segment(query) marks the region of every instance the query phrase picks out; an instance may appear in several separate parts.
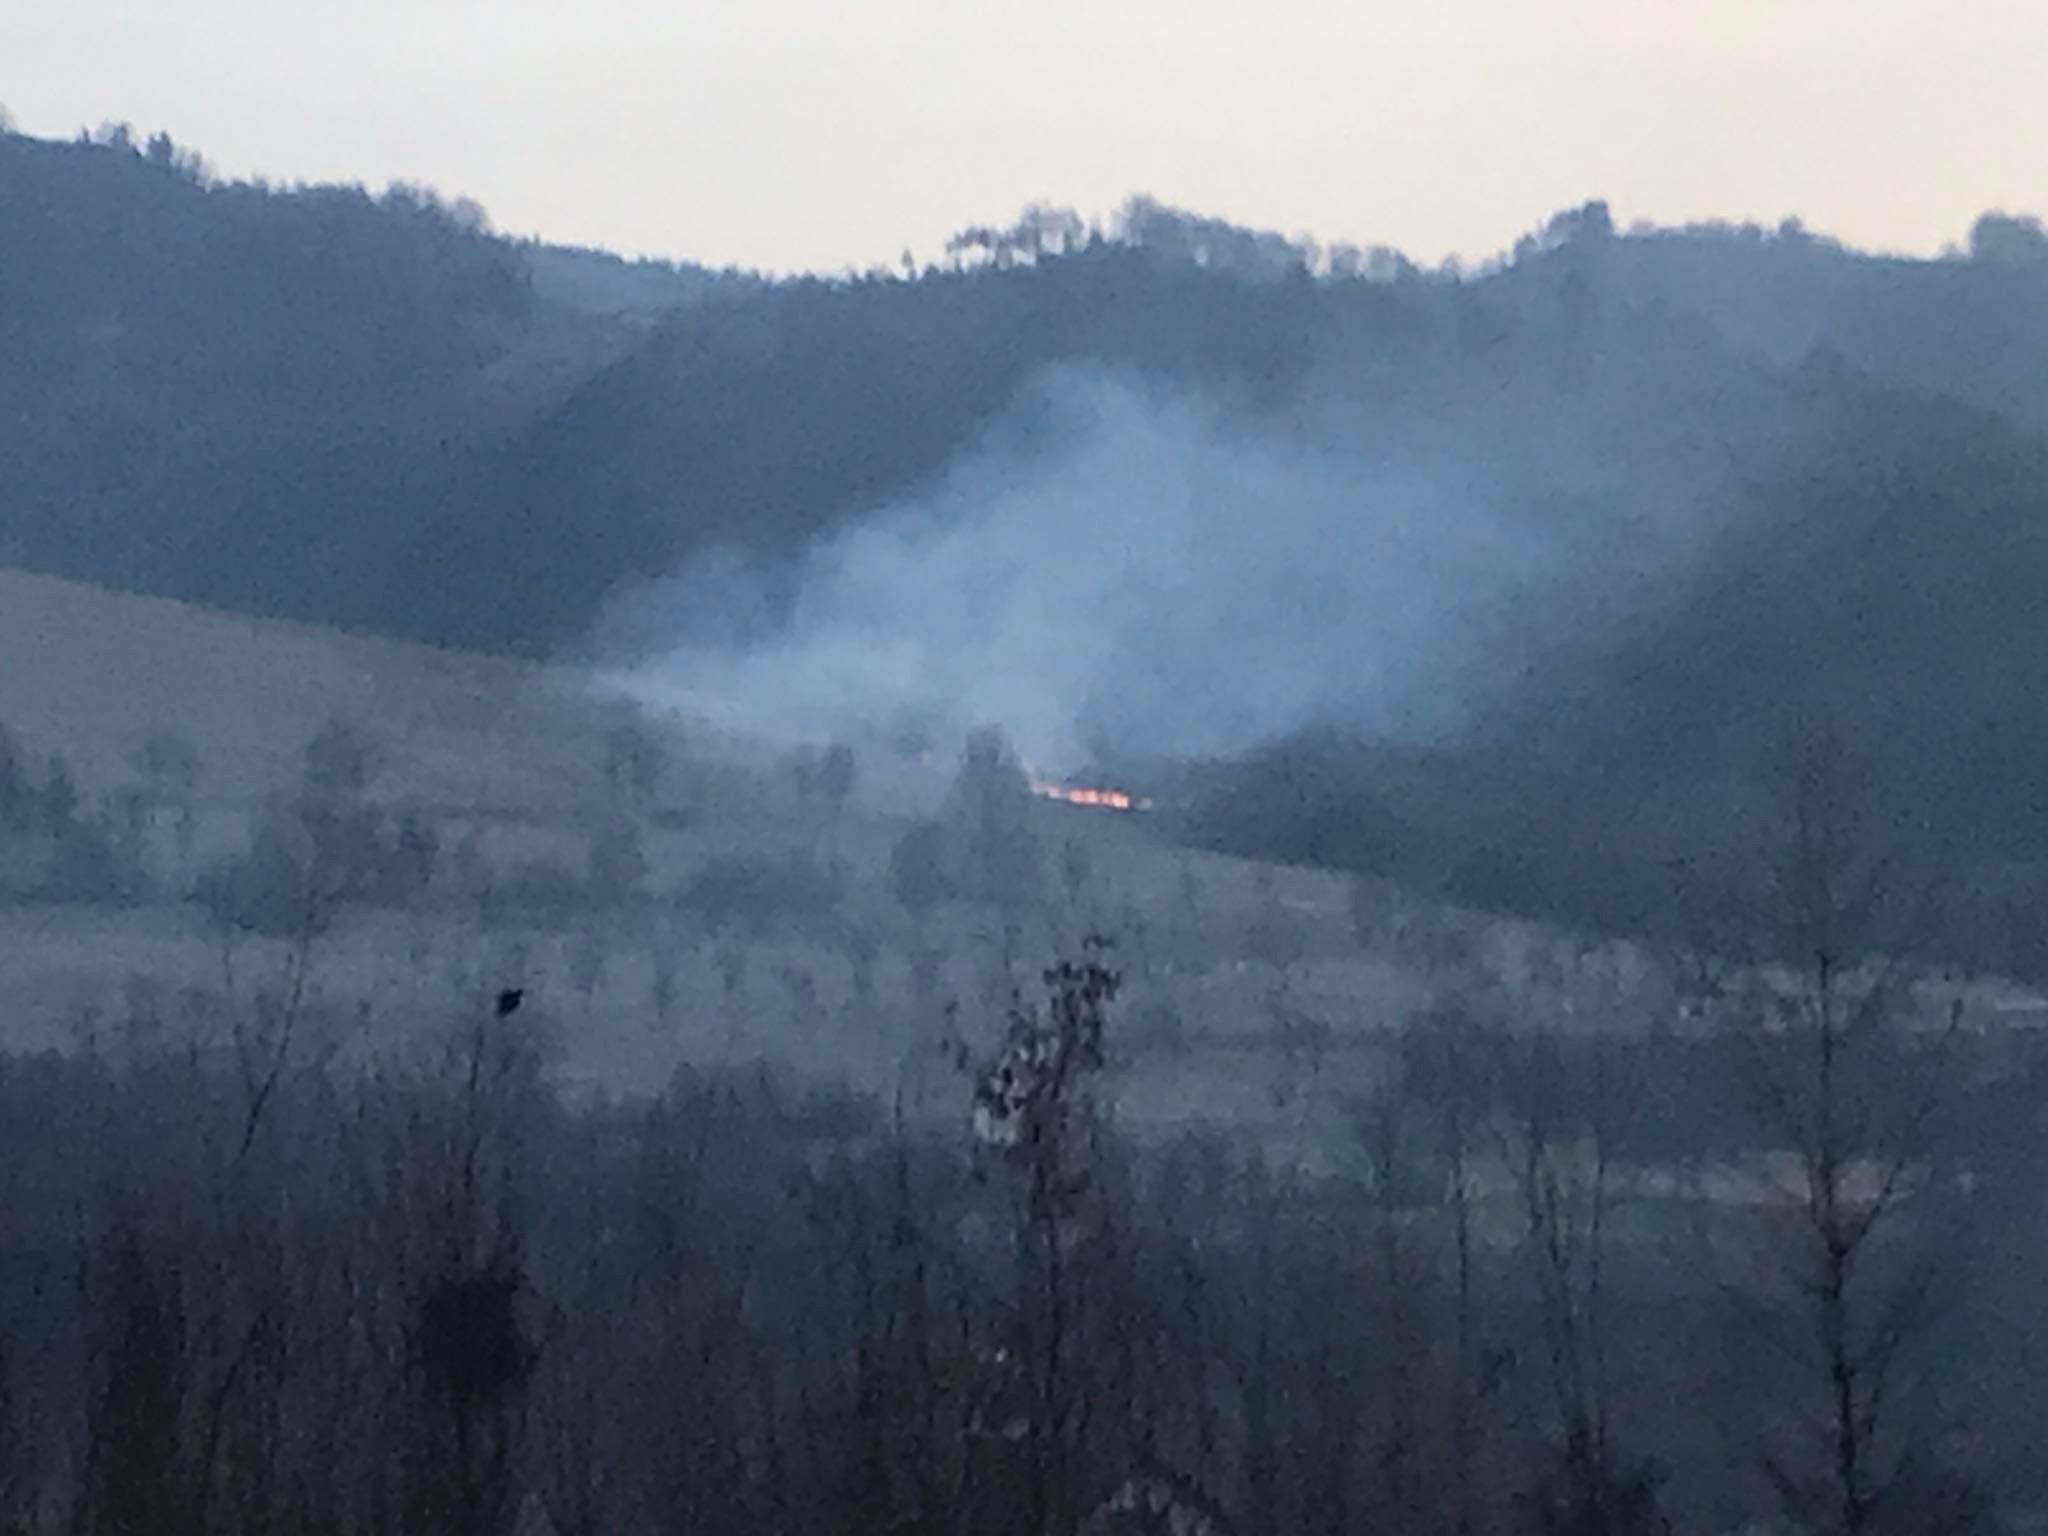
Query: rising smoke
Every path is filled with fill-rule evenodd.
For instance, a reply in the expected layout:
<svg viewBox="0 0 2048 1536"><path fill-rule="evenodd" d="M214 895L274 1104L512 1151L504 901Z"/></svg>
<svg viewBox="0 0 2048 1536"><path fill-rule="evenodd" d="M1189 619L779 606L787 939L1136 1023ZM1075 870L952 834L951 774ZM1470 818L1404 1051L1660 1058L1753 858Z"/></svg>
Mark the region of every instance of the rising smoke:
<svg viewBox="0 0 2048 1536"><path fill-rule="evenodd" d="M1531 518L1526 456L1505 445L1516 433L1481 434L1485 458L1368 453L1323 416L1262 412L1160 393L1133 377L1069 368L1045 374L926 493L813 545L793 572L763 572L721 555L621 599L613 627L641 636L641 658L623 677L630 692L747 730L791 738L854 737L914 721L942 736L984 721L1003 725L1033 764L1069 769L1103 749L1124 755L1227 754L1320 722L1403 743L1443 742L1468 730L1517 687L1539 633L1583 609L1573 594L1613 592L1677 550L1670 533L1631 542L1575 534L1570 520Z"/></svg>

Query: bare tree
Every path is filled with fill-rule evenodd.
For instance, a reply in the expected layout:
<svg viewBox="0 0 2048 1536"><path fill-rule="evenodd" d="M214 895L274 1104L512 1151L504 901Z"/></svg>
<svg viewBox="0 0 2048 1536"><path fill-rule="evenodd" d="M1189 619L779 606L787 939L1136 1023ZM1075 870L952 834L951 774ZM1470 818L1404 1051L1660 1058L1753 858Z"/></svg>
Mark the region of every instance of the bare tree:
<svg viewBox="0 0 2048 1536"><path fill-rule="evenodd" d="M663 927L652 935L649 949L651 970L650 993L657 1021L664 1024L669 1021L676 1001L682 947L676 935Z"/></svg>
<svg viewBox="0 0 2048 1536"><path fill-rule="evenodd" d="M1438 1428L1431 1386L1433 1346L1426 1303L1437 1275L1408 1215L1423 1204L1406 1105L1392 1087L1382 1087L1355 1108L1363 1152L1368 1210L1366 1240L1369 1311L1378 1389L1359 1427L1359 1489L1375 1526L1394 1531L1419 1531L1429 1527L1447 1490L1431 1476L1430 1463Z"/></svg>
<svg viewBox="0 0 2048 1536"><path fill-rule="evenodd" d="M21 832L31 827L34 818L35 790L32 777L28 770L26 752L15 733L4 724L0 724L0 833Z"/></svg>
<svg viewBox="0 0 2048 1536"><path fill-rule="evenodd" d="M667 755L663 742L633 710L622 713L606 731L603 743L603 774L607 786L633 814L643 816L652 811L667 765Z"/></svg>
<svg viewBox="0 0 2048 1536"><path fill-rule="evenodd" d="M1506 1163L1515 1180L1522 1219L1522 1241L1541 1328L1543 1374L1556 1418L1555 1458L1533 1491L1536 1520L1552 1536L1628 1536L1664 1530L1651 1470L1630 1458L1617 1432L1610 1350L1610 1226L1621 1192L1615 1166L1615 1139L1627 1095L1611 1040L1619 1000L1591 956L1582 951L1546 995L1524 999L1523 1027L1499 1038Z"/></svg>
<svg viewBox="0 0 2048 1536"><path fill-rule="evenodd" d="M937 822L920 822L907 829L892 847L888 865L891 891L899 905L920 925L928 922L934 909L955 893L948 866L945 829Z"/></svg>
<svg viewBox="0 0 2048 1536"><path fill-rule="evenodd" d="M182 875L184 866L189 863L196 834L196 798L200 775L199 751L189 738L178 731L165 729L151 732L136 752L134 765L144 781L151 806L166 808L174 815L175 841Z"/></svg>
<svg viewBox="0 0 2048 1536"><path fill-rule="evenodd" d="M858 762L854 749L845 743L834 743L822 750L807 746L797 750L790 759L790 772L799 803L807 806L815 799L822 799L834 818L842 812L856 782Z"/></svg>
<svg viewBox="0 0 2048 1536"><path fill-rule="evenodd" d="M325 806L352 806L363 799L381 768L381 754L365 736L344 721L330 721L308 743L303 754L302 775L303 794L308 803Z"/></svg>
<svg viewBox="0 0 2048 1536"><path fill-rule="evenodd" d="M650 870L639 825L627 816L613 813L603 817L590 835L589 880L595 902L602 905L630 904L639 897Z"/></svg>
<svg viewBox="0 0 2048 1536"><path fill-rule="evenodd" d="M979 1072L973 1097L976 1136L1008 1178L1018 1270L1013 1300L1014 1349L1022 1367L1025 1399L1023 1487L1030 1533L1068 1529L1078 1512L1076 1470L1087 1406L1076 1316L1083 1302L1074 1281L1079 1249L1089 1235L1088 1215L1099 1186L1097 1123L1090 1082L1105 1066L1104 1034L1107 1015L1121 984L1100 940L1089 940L1080 959L1053 966L1043 976L1050 996L1043 1012L1014 1008L1002 1051Z"/></svg>
<svg viewBox="0 0 2048 1536"><path fill-rule="evenodd" d="M1036 906L1042 897L1043 867L1041 853L1032 825L1030 784L1008 739L999 728L986 727L971 734L951 790L948 824L962 893L1009 916Z"/></svg>
<svg viewBox="0 0 2048 1536"><path fill-rule="evenodd" d="M824 752L820 765L818 787L835 812L841 811L854 790L858 775L858 758L851 745L842 742L829 745Z"/></svg>
<svg viewBox="0 0 2048 1536"><path fill-rule="evenodd" d="M1276 1019L1286 1010L1291 992L1294 968L1306 957L1305 937L1298 914L1279 896L1270 866L1260 866L1253 878L1253 910L1246 936L1253 959L1266 971L1269 987L1269 1007Z"/></svg>
<svg viewBox="0 0 2048 1536"><path fill-rule="evenodd" d="M1442 1196L1439 1203L1449 1222L1453 1344L1449 1474L1452 1481L1452 1526L1458 1536L1469 1536L1479 1520L1475 1486L1477 1414L1481 1400L1491 1392L1493 1372L1483 1358L1475 1204L1478 1196L1477 1161L1488 1122L1491 1088L1485 1036L1468 999L1446 992L1402 1039L1401 1094L1429 1114ZM1383 1156L1390 1144L1380 1135L1367 1141L1376 1154L1373 1165L1375 1187L1383 1190L1392 1184Z"/></svg>
<svg viewBox="0 0 2048 1536"><path fill-rule="evenodd" d="M1783 833L1767 862L1762 890L1761 937L1718 988L1729 1003L1734 1072L1765 1141L1762 1213L1750 1272L1737 1287L1753 1332L1789 1370L1789 1393L1766 1404L1763 1466L1789 1517L1805 1530L1832 1536L1928 1529L1930 1497L1947 1502L1958 1485L1940 1462L1938 1427L1917 1414L1911 1345L1931 1328L1942 1281L1942 1201L1961 1202L1960 1192L1935 1190L1929 1177L1936 1117L1952 1089L1962 1003L1933 1003L1912 951L1927 914L1900 864L1876 846L1860 775L1843 745L1824 735L1803 744L1793 770Z"/></svg>

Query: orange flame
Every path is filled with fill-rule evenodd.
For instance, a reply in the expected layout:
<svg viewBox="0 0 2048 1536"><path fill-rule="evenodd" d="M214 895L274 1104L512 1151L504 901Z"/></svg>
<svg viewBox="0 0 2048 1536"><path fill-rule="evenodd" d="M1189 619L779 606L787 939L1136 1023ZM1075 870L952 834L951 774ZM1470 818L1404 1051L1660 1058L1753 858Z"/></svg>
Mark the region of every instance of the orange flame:
<svg viewBox="0 0 2048 1536"><path fill-rule="evenodd" d="M1118 789L1063 785L1035 778L1030 785L1032 792L1042 798L1082 807L1108 809L1124 812L1150 810L1153 801Z"/></svg>

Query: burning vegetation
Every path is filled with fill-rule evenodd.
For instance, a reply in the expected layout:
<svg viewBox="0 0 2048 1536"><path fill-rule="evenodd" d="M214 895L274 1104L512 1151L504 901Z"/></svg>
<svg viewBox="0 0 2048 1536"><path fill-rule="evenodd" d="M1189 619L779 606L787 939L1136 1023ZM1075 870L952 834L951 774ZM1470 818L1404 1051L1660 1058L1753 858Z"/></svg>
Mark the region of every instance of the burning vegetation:
<svg viewBox="0 0 2048 1536"><path fill-rule="evenodd" d="M1038 797L1080 807L1128 812L1149 811L1153 806L1153 800L1124 790L1110 787L1069 785L1034 776L1030 781L1031 792Z"/></svg>

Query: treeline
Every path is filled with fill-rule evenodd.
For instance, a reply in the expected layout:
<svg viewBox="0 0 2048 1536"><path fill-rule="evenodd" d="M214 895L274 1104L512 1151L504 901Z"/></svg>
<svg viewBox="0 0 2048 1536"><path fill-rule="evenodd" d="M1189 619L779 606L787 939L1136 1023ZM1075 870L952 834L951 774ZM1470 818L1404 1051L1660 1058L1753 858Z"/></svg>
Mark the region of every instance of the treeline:
<svg viewBox="0 0 2048 1536"><path fill-rule="evenodd" d="M282 946L301 957L337 932L402 913L415 920L415 964L432 945L421 933L472 934L505 956L566 946L568 981L587 1005L621 1000L605 983L619 961L645 975L646 991L628 995L663 1025L675 1022L683 973L692 957L708 957L729 1008L745 993L753 971L778 957L780 980L816 1013L822 971L841 974L856 1025L879 1021L882 966L901 957L913 1003L934 1008L949 968L976 972L983 1002L999 1002L1020 959L1105 920L1136 927L1130 903L1101 900L1085 841L1046 839L1021 766L998 730L977 735L939 815L905 830L888 856L876 847L856 866L840 847L863 764L850 745L801 746L728 786L752 807L742 826L762 841L735 845L715 835L705 779L715 771L675 729L626 707L589 744L589 775L567 816L487 818L409 798L399 748L368 730L332 720L303 744L294 772L254 803L221 802L201 746L173 729L149 732L110 781L84 788L64 754L38 754L0 723L0 907L153 908L174 914L231 962L243 944Z"/></svg>
<svg viewBox="0 0 2048 1536"><path fill-rule="evenodd" d="M0 906L27 901L118 901L139 897L151 883L143 850L150 801L145 791L101 802L82 790L68 760L60 753L38 760L5 725L0 725Z"/></svg>

